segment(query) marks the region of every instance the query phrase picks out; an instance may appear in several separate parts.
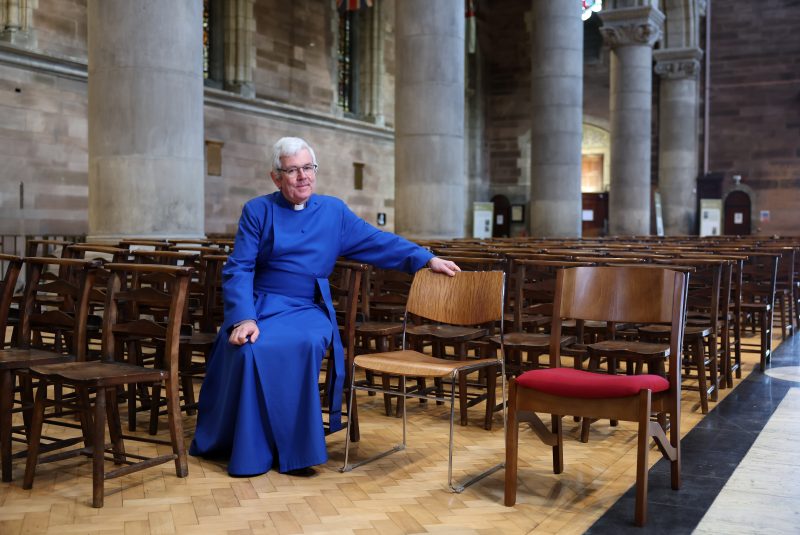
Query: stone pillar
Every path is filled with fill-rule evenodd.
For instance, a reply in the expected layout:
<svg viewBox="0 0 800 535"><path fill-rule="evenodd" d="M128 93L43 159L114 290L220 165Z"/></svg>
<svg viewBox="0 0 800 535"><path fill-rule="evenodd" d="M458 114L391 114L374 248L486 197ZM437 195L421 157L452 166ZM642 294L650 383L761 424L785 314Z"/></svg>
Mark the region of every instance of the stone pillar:
<svg viewBox="0 0 800 535"><path fill-rule="evenodd" d="M465 21L463 0L404 0L395 2L396 13L395 152L395 211L397 232L412 238L450 238L465 236L467 186L464 139Z"/></svg>
<svg viewBox="0 0 800 535"><path fill-rule="evenodd" d="M611 159L610 169L609 230L611 235L641 235L650 233L651 215L651 153L652 73L653 45L659 38L665 15L652 6L608 10L600 13L603 24L600 30L611 48L610 85Z"/></svg>
<svg viewBox="0 0 800 535"><path fill-rule="evenodd" d="M581 19L581 2L577 0L556 1L548 0L532 0L532 28L531 148L530 234L535 237L581 237L581 152L583 112L583 23Z"/></svg>
<svg viewBox="0 0 800 535"><path fill-rule="evenodd" d="M698 48L666 49L654 51L656 61L655 72L661 77L659 99L659 189L661 196L665 235L686 235L696 233L698 157L698 75L702 51Z"/></svg>
<svg viewBox="0 0 800 535"><path fill-rule="evenodd" d="M251 98L255 96L255 91L253 75L255 59L255 53L254 42L255 22L253 10L253 0L231 0L225 4L224 44L225 58L225 89L236 92L244 96Z"/></svg>
<svg viewBox="0 0 800 535"><path fill-rule="evenodd" d="M198 237L204 235L203 96L202 55L202 2L198 0L178 0L166 2L159 0L89 0L87 8L88 32L89 239L110 241L125 237Z"/></svg>
<svg viewBox="0 0 800 535"><path fill-rule="evenodd" d="M20 46L33 46L35 42L33 35L33 4L37 0L0 0L0 41L5 41Z"/></svg>

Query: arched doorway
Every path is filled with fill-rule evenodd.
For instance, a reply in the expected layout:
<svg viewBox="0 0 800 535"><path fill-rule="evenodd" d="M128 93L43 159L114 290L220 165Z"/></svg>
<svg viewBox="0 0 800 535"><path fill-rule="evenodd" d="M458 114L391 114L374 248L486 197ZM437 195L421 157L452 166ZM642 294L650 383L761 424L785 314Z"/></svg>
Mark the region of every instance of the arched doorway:
<svg viewBox="0 0 800 535"><path fill-rule="evenodd" d="M490 200L494 205L494 221L492 233L492 237L509 237L510 235L511 205L509 199L503 195L496 195Z"/></svg>
<svg viewBox="0 0 800 535"><path fill-rule="evenodd" d="M736 190L730 192L726 197L724 203L724 234L733 235L749 235L751 232L751 214L752 206L751 199L747 192L740 190Z"/></svg>

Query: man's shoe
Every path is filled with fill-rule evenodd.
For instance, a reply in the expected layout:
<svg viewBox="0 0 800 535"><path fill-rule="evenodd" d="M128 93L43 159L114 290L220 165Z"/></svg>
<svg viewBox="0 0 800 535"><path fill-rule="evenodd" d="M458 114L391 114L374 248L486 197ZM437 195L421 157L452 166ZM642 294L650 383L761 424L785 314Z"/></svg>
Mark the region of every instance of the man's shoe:
<svg viewBox="0 0 800 535"><path fill-rule="evenodd" d="M312 477L317 475L317 471L312 467L308 466L310 467L306 467L287 471L284 474L297 477Z"/></svg>

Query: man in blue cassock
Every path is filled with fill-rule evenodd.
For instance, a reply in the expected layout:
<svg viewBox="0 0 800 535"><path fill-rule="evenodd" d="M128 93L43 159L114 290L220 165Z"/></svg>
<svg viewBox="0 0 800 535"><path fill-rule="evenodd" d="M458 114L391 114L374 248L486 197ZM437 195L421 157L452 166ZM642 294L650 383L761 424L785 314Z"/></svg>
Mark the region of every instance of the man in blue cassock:
<svg viewBox="0 0 800 535"><path fill-rule="evenodd" d="M327 456L318 387L320 367L329 345L334 353L334 387L328 400L330 430L341 429L342 390L344 375L344 355L327 281L338 257L343 256L384 268L413 272L425 266L451 276L459 267L398 236L376 229L350 211L341 199L314 194L317 164L313 149L300 138L281 138L274 147L271 177L279 191L247 201L243 208L234 247L223 270L224 321L208 361L206 377L200 393L197 425L190 451L192 455L229 458L228 473L237 476L261 474L276 466L281 473L313 475L312 466L327 462Z"/></svg>

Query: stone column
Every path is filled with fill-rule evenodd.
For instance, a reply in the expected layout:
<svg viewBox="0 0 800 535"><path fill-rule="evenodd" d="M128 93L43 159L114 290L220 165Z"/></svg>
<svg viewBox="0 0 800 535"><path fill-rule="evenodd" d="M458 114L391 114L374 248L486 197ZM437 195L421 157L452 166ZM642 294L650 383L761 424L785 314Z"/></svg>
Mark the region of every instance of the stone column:
<svg viewBox="0 0 800 535"><path fill-rule="evenodd" d="M88 32L89 239L110 241L125 237L198 237L204 234L203 99L202 56L202 2L198 0L178 0L166 2L159 0L89 0L87 8Z"/></svg>
<svg viewBox="0 0 800 535"><path fill-rule="evenodd" d="M702 51L698 48L668 49L654 51L656 61L655 72L661 77L659 99L659 189L661 196L665 235L687 235L696 233L698 158L698 75Z"/></svg>
<svg viewBox="0 0 800 535"><path fill-rule="evenodd" d="M581 2L577 0L556 1L548 0L532 0L532 20L531 153L530 232L533 237L581 237L581 152L583 112L583 23L581 19Z"/></svg>
<svg viewBox="0 0 800 535"><path fill-rule="evenodd" d="M255 96L255 90L253 76L255 57L254 39L255 23L253 8L253 0L230 0L225 6L224 42L225 56L225 88L251 98Z"/></svg>
<svg viewBox="0 0 800 535"><path fill-rule="evenodd" d="M653 6L639 7L602 11L600 15L604 23L601 32L611 48L610 81L611 162L610 167L609 232L613 235L650 234L651 162L652 69L653 45L659 38L665 16Z"/></svg>
<svg viewBox="0 0 800 535"><path fill-rule="evenodd" d="M21 46L35 46L35 40L32 35L33 9L33 0L0 0L0 40Z"/></svg>
<svg viewBox="0 0 800 535"><path fill-rule="evenodd" d="M395 2L396 13L395 152L395 202L396 230L403 235L420 238L448 238L465 236L467 186L464 139L465 21L463 0L404 0Z"/></svg>

